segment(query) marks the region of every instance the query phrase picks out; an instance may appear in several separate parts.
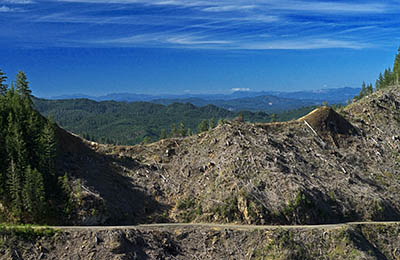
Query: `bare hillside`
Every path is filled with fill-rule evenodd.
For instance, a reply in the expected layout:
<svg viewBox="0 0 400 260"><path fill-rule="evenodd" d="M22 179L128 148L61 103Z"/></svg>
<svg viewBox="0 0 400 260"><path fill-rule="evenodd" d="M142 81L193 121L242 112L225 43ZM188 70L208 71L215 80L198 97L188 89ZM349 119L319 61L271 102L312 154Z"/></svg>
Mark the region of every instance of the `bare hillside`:
<svg viewBox="0 0 400 260"><path fill-rule="evenodd" d="M400 219L400 197L396 195L400 187L399 149L400 145L400 87L393 87L368 96L338 112L326 107L321 107L299 120L286 123L252 124L236 121L226 123L213 130L192 137L164 140L149 145L123 146L104 145L88 142L60 130L63 152L60 157L59 168L82 180L84 188L82 195L84 208L77 216L76 223L102 223L111 224L157 222L209 222L224 223L229 222L255 224L302 224L333 223L352 220L391 220Z"/></svg>

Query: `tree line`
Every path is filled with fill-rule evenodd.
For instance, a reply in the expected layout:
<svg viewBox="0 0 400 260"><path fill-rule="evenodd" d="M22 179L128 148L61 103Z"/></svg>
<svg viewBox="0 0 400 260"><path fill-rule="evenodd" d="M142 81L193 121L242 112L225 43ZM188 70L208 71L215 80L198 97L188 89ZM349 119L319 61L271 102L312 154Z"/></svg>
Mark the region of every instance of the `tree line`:
<svg viewBox="0 0 400 260"><path fill-rule="evenodd" d="M6 74L0 69L0 187L0 222L25 223L54 223L51 219L56 219L61 212L56 211L62 208L69 195L62 190L63 183L59 181L55 169L55 162L57 151L57 143L55 133L55 124L41 116L38 112L33 109L32 96L25 72L19 71L15 80L8 86Z"/></svg>
<svg viewBox="0 0 400 260"><path fill-rule="evenodd" d="M381 72L375 82L375 87L374 89L372 83L366 84L364 81L362 84L360 93L358 96L354 97L354 101L360 100L363 97L373 93L375 91L386 88L387 87L393 85L399 85L400 81L400 46L398 49L397 55L396 53L393 66L393 70L389 67L385 69L383 73Z"/></svg>

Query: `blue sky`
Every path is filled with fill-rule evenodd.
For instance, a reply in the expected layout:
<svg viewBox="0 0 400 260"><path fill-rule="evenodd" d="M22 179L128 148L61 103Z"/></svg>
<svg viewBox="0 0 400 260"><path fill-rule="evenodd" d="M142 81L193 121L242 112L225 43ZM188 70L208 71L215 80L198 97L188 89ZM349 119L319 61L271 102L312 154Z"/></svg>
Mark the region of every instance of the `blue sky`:
<svg viewBox="0 0 400 260"><path fill-rule="evenodd" d="M0 68L13 78L19 69L26 72L35 95L44 97L65 94L80 93L98 95L114 92L150 93L226 93L234 89L291 91L301 89L316 89L349 86L358 88L363 80L374 82L379 72L391 65L400 43L400 1L358 1L262 0L245 1L237 0L216 1L204 0L55 0L51 1L31 0L0 0Z"/></svg>

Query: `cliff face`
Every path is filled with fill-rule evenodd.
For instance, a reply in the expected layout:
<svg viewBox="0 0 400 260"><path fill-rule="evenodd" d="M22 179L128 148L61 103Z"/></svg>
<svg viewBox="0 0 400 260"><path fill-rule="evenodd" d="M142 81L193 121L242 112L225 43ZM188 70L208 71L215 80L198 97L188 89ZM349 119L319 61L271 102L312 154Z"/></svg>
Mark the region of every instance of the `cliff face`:
<svg viewBox="0 0 400 260"><path fill-rule="evenodd" d="M337 112L327 107L321 107L299 120L286 123L250 124L237 121L228 122L211 131L185 138L163 140L149 145L123 146L103 145L83 140L64 132L63 153L60 157L59 168L82 180L84 198L88 196L86 208L75 223L87 223L126 224L160 222L209 222L224 223L229 222L253 224L308 224L371 220L389 220L400 219L400 197L396 195L400 187L399 149L400 145L400 91L397 86L373 94ZM97 211L93 205L101 205Z"/></svg>

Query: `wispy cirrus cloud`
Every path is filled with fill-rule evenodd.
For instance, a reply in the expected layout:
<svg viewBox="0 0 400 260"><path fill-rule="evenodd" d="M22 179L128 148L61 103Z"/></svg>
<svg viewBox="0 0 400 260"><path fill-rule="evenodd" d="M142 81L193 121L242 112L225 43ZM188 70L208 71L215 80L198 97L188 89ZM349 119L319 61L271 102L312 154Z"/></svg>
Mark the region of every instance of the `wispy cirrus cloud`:
<svg viewBox="0 0 400 260"><path fill-rule="evenodd" d="M1 0L0 3L16 4L29 4L36 3L32 0Z"/></svg>
<svg viewBox="0 0 400 260"><path fill-rule="evenodd" d="M89 45L137 47L155 46L163 48L210 48L231 50L238 49L262 50L279 49L321 49L328 48L361 49L379 45L386 39L394 40L389 35L394 33L393 28L400 22L399 7L393 1L349 1L345 2L302 0L259 0L255 1L233 0L218 1L204 0L58 0L52 1L35 1L41 5L47 4L46 8L30 8L29 15L20 16L20 21L34 22L45 25L46 30L59 26L68 29L68 39L59 34L57 42L76 42ZM15 6L4 5L2 13L16 11ZM10 3L32 3L33 0L2 0ZM392 21L388 27L387 19Z"/></svg>
<svg viewBox="0 0 400 260"><path fill-rule="evenodd" d="M23 12L23 9L19 8L13 8L6 6L2 5L4 6L0 6L0 12L3 13L10 13L19 12Z"/></svg>
<svg viewBox="0 0 400 260"><path fill-rule="evenodd" d="M209 12L221 12L238 11L249 10L257 8L257 5L226 5L222 6L215 6L203 8L202 11Z"/></svg>
<svg viewBox="0 0 400 260"><path fill-rule="evenodd" d="M239 0L235 1L231 0L218 2L207 0L199 0L195 1L187 0L57 0L60 2L91 3L108 4L112 3L123 4L135 4L140 3L150 5L170 5L188 7L204 7L202 11L222 12L238 10L245 10L257 8L303 11L330 13L334 12L367 13L371 13L384 12L389 10L388 5L381 2L374 2L350 3L352 2L342 3L334 1L328 2L314 1L270 0L262 0L256 1L256 4L249 5L247 1Z"/></svg>
<svg viewBox="0 0 400 260"><path fill-rule="evenodd" d="M319 49L335 48L352 49L361 49L373 47L373 45L371 44L353 41L338 40L332 39L320 39L303 39L281 40L274 40L270 42L260 43L255 43L245 44L241 47L244 49L255 50L296 50Z"/></svg>

